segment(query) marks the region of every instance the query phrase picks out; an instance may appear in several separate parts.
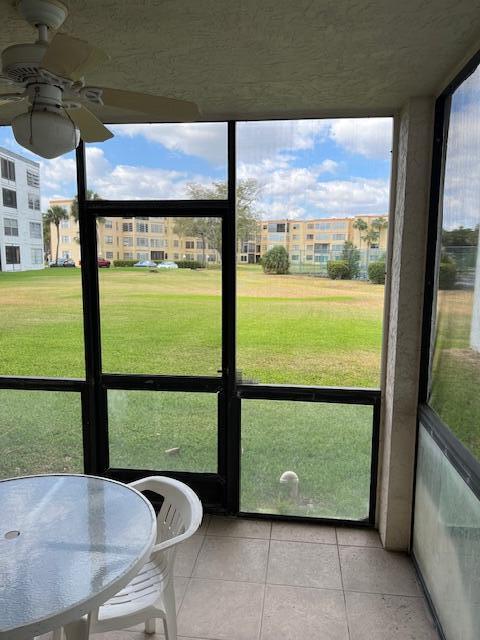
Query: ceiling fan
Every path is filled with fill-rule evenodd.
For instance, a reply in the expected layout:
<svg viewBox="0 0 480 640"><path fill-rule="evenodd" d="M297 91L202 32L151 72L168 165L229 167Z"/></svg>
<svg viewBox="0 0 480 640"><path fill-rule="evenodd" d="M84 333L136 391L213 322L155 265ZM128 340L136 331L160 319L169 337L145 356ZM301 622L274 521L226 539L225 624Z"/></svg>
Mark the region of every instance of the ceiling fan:
<svg viewBox="0 0 480 640"><path fill-rule="evenodd" d="M192 102L116 89L86 85L84 75L110 58L106 53L84 41L58 32L49 40L50 31L58 29L66 19L68 12L67 7L58 0L19 0L17 7L20 15L38 30L38 38L35 43L16 44L7 48L1 54L2 71L1 75L6 81L22 86L24 91L0 95L0 119L2 106L8 103L23 101L25 105L25 112L13 118L11 124L16 141L25 148L45 158L54 158L76 148L81 137L85 142L98 142L113 138L113 134L85 105L110 106L148 115L155 121L167 121L182 122L198 120L199 114L197 106Z"/></svg>

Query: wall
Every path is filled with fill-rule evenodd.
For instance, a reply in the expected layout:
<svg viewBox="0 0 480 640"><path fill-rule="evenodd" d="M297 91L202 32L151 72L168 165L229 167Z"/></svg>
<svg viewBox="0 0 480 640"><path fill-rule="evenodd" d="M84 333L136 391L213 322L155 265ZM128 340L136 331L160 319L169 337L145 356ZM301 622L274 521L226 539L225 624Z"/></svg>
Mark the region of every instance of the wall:
<svg viewBox="0 0 480 640"><path fill-rule="evenodd" d="M393 181L396 185L393 236L390 277L390 292L385 357L385 382L383 392L383 413L380 448L381 455L380 470L378 522L380 534L385 547L394 550L408 550L410 543L418 388L421 336L422 312L431 156L431 146L433 123L433 98L412 98L399 113L396 173Z"/></svg>

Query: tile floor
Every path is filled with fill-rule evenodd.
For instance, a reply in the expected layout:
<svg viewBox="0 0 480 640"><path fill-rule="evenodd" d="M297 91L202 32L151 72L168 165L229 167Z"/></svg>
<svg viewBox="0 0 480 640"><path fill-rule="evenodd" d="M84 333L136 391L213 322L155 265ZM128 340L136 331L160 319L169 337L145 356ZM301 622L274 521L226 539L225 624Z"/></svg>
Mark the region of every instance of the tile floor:
<svg viewBox="0 0 480 640"><path fill-rule="evenodd" d="M207 516L199 532L178 550L176 565L176 585L179 639L214 640L438 640L411 563L407 556L384 551L375 532L314 525L282 523ZM92 636L96 640L129 640L162 639L164 635L146 636L139 626L133 630Z"/></svg>

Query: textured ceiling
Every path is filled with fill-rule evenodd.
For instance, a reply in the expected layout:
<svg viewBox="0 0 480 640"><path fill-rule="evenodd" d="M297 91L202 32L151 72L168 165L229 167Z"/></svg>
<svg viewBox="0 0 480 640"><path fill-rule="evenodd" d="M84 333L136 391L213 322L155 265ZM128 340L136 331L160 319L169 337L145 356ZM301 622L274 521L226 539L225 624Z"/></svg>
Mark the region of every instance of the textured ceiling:
<svg viewBox="0 0 480 640"><path fill-rule="evenodd" d="M409 96L432 94L480 35L480 2L471 0L380 0L375 1L317 0L68 0L70 14L61 30L103 47L111 57L111 61L88 77L89 84L136 90L193 100L200 106L204 119L251 118L389 113L400 107ZM1 22L0 47L34 40L34 30L20 19L11 0L0 0ZM105 122L140 121L140 116L109 109L100 115ZM7 117L19 109L12 104L8 111L1 109ZM0 83L0 92L12 91L11 86Z"/></svg>

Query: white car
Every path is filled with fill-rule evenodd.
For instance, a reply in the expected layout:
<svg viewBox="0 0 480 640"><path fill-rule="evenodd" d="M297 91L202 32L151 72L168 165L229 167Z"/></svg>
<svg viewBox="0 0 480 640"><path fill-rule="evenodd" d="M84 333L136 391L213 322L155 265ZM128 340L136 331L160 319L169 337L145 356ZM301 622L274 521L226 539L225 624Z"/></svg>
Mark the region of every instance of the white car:
<svg viewBox="0 0 480 640"><path fill-rule="evenodd" d="M170 261L164 261L160 263L157 266L158 269L178 269L178 265L174 262Z"/></svg>

